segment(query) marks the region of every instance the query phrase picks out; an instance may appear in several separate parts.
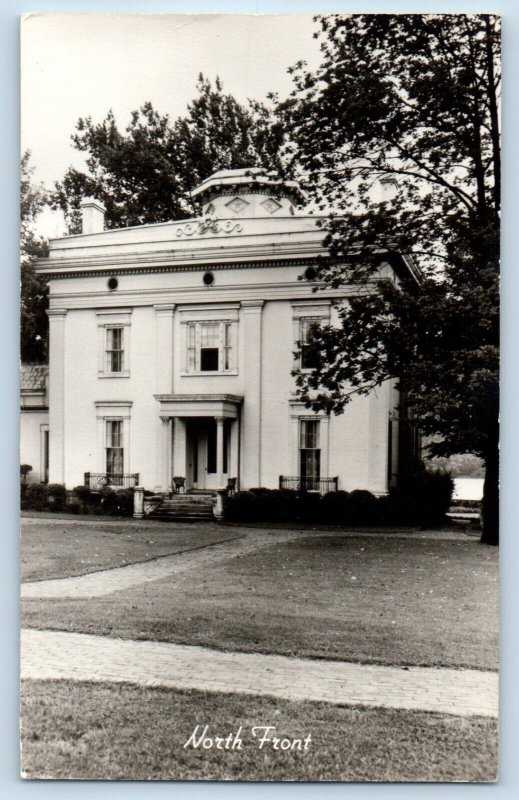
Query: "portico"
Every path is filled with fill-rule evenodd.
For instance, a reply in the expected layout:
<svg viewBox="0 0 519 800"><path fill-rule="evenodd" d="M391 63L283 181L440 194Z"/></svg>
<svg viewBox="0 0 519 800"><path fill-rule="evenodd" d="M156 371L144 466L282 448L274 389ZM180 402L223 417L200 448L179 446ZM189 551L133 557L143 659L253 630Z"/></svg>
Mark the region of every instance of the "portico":
<svg viewBox="0 0 519 800"><path fill-rule="evenodd" d="M240 410L243 400L241 396L222 394L201 394L167 395L154 395L159 407L160 432L162 459L158 489L164 492L170 491L173 476L184 477L186 490L215 490L224 488L231 477L238 478L240 454Z"/></svg>

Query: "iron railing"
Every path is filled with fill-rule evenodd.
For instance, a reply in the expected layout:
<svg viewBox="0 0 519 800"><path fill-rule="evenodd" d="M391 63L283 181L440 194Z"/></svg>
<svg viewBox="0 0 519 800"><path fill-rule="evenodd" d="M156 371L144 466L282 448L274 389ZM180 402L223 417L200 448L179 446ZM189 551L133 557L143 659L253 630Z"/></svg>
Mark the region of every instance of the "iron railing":
<svg viewBox="0 0 519 800"><path fill-rule="evenodd" d="M84 485L93 491L99 491L106 487L125 489L132 488L139 485L139 473L127 474L118 474L98 473L86 472L84 475Z"/></svg>
<svg viewBox="0 0 519 800"><path fill-rule="evenodd" d="M322 495L338 490L338 477L315 478L296 476L279 476L279 488L295 490L301 492L309 491L316 492Z"/></svg>

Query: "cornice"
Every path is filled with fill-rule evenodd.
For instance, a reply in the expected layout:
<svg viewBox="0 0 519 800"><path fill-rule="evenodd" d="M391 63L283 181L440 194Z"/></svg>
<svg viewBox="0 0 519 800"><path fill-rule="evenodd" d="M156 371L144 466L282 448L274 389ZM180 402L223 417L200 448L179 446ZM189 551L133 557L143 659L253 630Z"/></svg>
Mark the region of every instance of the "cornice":
<svg viewBox="0 0 519 800"><path fill-rule="evenodd" d="M290 266L307 266L312 263L321 262L325 257L318 255L311 255L304 257L274 259L270 260L262 259L236 262L222 261L218 262L206 261L193 264L175 264L149 265L141 264L137 266L122 266L111 264L88 269L75 267L60 269L56 268L38 269L38 273L46 280L53 280L92 277L103 277L109 275L130 275L161 273L202 271L209 269L214 270L236 270L248 268L272 268Z"/></svg>

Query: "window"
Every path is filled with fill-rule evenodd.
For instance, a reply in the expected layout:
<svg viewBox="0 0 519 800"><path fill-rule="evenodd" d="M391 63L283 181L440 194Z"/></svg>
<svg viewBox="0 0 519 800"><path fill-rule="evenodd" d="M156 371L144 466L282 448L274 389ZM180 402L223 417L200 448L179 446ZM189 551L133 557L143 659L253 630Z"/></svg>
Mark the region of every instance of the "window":
<svg viewBox="0 0 519 800"><path fill-rule="evenodd" d="M106 471L107 475L113 477L122 475L124 471L123 427L123 419L106 420Z"/></svg>
<svg viewBox="0 0 519 800"><path fill-rule="evenodd" d="M318 481L320 477L321 458L320 441L320 424L319 420L300 420L300 477L308 480L307 488L312 488L312 481Z"/></svg>
<svg viewBox="0 0 519 800"><path fill-rule="evenodd" d="M316 334L319 329L330 324L331 320L331 301L325 300L317 300L312 303L297 301L292 302L293 336L296 363L294 368L304 370L310 370L318 368L320 363L320 350L316 338Z"/></svg>
<svg viewBox="0 0 519 800"><path fill-rule="evenodd" d="M124 370L124 331L123 327L106 327L106 372L111 373L122 373Z"/></svg>
<svg viewBox="0 0 519 800"><path fill-rule="evenodd" d="M235 341L237 324L229 321L209 321L207 322L188 322L187 327L187 373L217 372L222 373L235 371L236 352Z"/></svg>
<svg viewBox="0 0 519 800"><path fill-rule="evenodd" d="M300 361L301 369L314 369L319 366L320 352L315 340L315 332L319 327L321 320L309 318L304 318L300 320Z"/></svg>
<svg viewBox="0 0 519 800"><path fill-rule="evenodd" d="M107 309L96 313L98 328L98 378L129 378L130 362L130 351L131 309Z"/></svg>

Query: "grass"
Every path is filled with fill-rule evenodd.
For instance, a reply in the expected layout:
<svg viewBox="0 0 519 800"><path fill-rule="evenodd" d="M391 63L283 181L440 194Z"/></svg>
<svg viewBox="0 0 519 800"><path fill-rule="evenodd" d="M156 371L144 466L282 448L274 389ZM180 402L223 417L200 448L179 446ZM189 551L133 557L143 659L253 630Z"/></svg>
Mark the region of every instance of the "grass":
<svg viewBox="0 0 519 800"><path fill-rule="evenodd" d="M203 567L107 596L83 600L37 600L24 602L23 622L24 626L201 645L227 650L263 652L370 663L466 667L497 669L497 550L479 545L475 540L402 539L391 535L375 537L306 532L286 543L269 543L265 530L265 545L257 551Z"/></svg>
<svg viewBox="0 0 519 800"><path fill-rule="evenodd" d="M239 537L239 532L214 525L174 525L126 520L112 521L100 518L85 521L56 518L51 522L47 514L37 522L22 523L21 558L21 581L29 581L76 576L152 559Z"/></svg>
<svg viewBox="0 0 519 800"><path fill-rule="evenodd" d="M267 699L107 684L25 681L22 685L22 766L27 778L159 780L336 781L449 781L480 782L497 779L497 722L481 718L458 718L418 712L344 708L315 703L293 703ZM209 734L225 736L243 726L241 750L196 750L182 747L197 725L207 726ZM274 725L279 738L313 737L307 751L275 751L269 747L260 750L250 731L254 725Z"/></svg>

